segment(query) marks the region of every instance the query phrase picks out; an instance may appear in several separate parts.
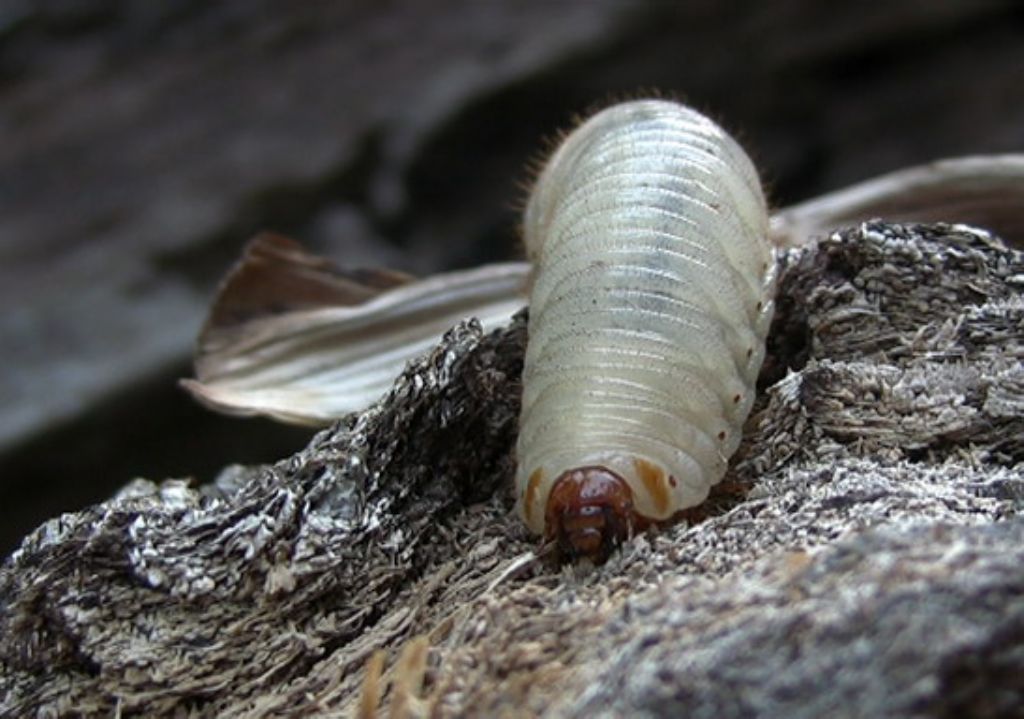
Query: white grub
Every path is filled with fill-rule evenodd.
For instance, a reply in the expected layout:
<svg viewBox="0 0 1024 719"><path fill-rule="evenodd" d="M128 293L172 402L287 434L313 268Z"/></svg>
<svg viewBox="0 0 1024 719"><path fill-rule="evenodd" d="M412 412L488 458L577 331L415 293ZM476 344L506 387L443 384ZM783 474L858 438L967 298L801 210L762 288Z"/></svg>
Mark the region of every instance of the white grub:
<svg viewBox="0 0 1024 719"><path fill-rule="evenodd" d="M575 468L601 466L620 476L629 485L638 515L658 521L704 500L740 441L742 425L751 407L773 307L774 263L768 235L768 213L756 170L742 148L719 126L693 109L665 100L639 100L616 105L594 115L566 138L541 173L526 209L524 228L527 251L534 265L516 481L519 513L533 532L544 532L546 500L558 476Z"/></svg>

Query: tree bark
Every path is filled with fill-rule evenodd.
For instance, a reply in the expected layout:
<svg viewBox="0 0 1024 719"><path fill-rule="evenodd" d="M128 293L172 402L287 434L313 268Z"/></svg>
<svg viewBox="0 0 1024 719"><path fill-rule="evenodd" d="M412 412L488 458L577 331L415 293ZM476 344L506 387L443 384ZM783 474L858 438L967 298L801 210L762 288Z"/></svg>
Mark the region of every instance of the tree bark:
<svg viewBox="0 0 1024 719"><path fill-rule="evenodd" d="M211 487L137 481L108 502L51 520L30 535L0 570L0 714L7 716L217 716L478 715L748 717L1009 716L1024 704L1024 541L1022 460L1024 456L1024 257L989 234L962 226L867 223L781 254L777 308L758 400L741 448L719 490L697 513L632 539L603 566L558 566L512 513L511 477L526 317L486 336L471 319L450 330L435 350L412 365L378 404L318 434L305 450L275 465L228 468ZM384 676L373 654L386 649Z"/></svg>

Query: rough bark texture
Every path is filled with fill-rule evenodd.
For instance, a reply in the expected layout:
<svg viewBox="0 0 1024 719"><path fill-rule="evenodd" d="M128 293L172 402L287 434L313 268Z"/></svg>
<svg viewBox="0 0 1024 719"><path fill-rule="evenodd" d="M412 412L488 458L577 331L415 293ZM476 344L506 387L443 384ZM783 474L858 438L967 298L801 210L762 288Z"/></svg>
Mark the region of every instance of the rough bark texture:
<svg viewBox="0 0 1024 719"><path fill-rule="evenodd" d="M737 133L757 160L779 206L910 164L967 153L1018 150L1024 145L1024 18L1017 0L895 0L873 5L795 0L738 3L563 0L289 3L266 0L146 0L4 0L0 15L0 360L0 554L7 555L26 532L50 515L94 503L134 476L211 475L228 460L267 461L288 454L307 440L263 424L221 420L194 406L172 383L188 372L189 353L216 281L252 233L269 229L288 233L346 266L363 263L427 271L509 257L517 251L515 207L528 160L587 107L649 88L681 96Z"/></svg>
<svg viewBox="0 0 1024 719"><path fill-rule="evenodd" d="M31 535L0 570L0 714L6 716L111 715L248 717L282 715L348 716L360 702L370 716L376 692L391 678L382 714L603 716L812 717L1015 716L1024 704L1024 478L1024 301L1024 257L983 232L959 226L904 226L870 223L785 254L764 390L722 490L688 520L636 537L602 567L554 565L511 513L510 483L525 320L485 337L471 320L455 328L373 408L317 435L306 449L277 465L227 469L212 488L137 482L106 503L52 520ZM378 647L391 653L384 684L363 667Z"/></svg>

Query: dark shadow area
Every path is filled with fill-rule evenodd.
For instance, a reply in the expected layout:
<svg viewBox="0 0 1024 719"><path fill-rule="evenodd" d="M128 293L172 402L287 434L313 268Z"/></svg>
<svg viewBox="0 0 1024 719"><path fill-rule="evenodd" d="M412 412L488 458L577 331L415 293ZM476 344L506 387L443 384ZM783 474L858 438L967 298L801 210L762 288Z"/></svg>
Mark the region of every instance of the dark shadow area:
<svg viewBox="0 0 1024 719"><path fill-rule="evenodd" d="M304 446L315 430L281 425L266 420L231 418L212 413L194 402L175 382L190 371L184 364L136 386L94 409L84 420L60 426L0 458L0 507L4 508L0 531L0 557L9 554L26 534L42 522L63 512L76 510L108 497L133 478L193 478L196 483L210 482L227 463L251 464L270 462L287 456Z"/></svg>

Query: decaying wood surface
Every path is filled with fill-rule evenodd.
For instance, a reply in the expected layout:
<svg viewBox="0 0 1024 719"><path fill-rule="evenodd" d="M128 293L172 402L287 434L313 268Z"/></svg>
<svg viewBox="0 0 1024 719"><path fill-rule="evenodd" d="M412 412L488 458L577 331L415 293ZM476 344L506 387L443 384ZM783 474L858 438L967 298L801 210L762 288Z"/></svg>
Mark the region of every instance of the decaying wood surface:
<svg viewBox="0 0 1024 719"><path fill-rule="evenodd" d="M985 233L962 226L867 223L782 255L777 314L758 403L726 482L699 515L634 539L602 567L554 566L512 515L511 476L525 320L485 336L472 320L453 328L434 351L410 366L383 401L317 435L304 451L272 466L226 469L214 488L138 482L110 501L40 526L0 570L0 713L4 716L351 716L525 716L1010 716L1024 704L1024 475L1024 299L1024 256Z"/></svg>

